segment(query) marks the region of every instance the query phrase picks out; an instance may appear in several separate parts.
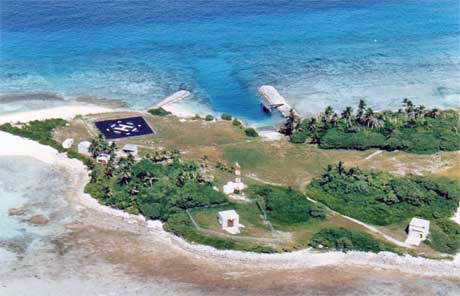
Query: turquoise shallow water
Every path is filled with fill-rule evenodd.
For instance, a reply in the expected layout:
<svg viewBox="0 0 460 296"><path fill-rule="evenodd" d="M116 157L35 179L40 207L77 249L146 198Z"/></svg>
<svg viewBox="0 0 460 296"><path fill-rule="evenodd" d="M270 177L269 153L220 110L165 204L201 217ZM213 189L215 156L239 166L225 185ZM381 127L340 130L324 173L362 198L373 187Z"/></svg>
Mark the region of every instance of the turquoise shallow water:
<svg viewBox="0 0 460 296"><path fill-rule="evenodd" d="M286 98L303 113L314 113L330 104L339 109L364 97L377 109L386 107L397 108L404 96L429 106L451 107L460 105L460 63L459 2L454 0L354 1L335 0L319 1L222 1L106 1L2 1L1 34L0 93L48 92L65 97L86 95L123 100L136 109L145 107L180 88L187 88L195 94L192 100L201 102L217 112L229 112L253 121L266 120L258 105L260 99L255 89L262 84L274 84ZM3 105L3 112L15 110L11 103Z"/></svg>

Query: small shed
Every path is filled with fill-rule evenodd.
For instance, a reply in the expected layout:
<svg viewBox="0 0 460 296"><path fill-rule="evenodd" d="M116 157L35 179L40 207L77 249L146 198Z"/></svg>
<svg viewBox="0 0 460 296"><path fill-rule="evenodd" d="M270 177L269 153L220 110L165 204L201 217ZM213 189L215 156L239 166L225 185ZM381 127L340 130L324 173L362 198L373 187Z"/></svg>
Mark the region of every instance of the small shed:
<svg viewBox="0 0 460 296"><path fill-rule="evenodd" d="M107 164L110 160L111 156L108 154L102 153L98 155L96 159L97 162L103 164Z"/></svg>
<svg viewBox="0 0 460 296"><path fill-rule="evenodd" d="M244 226L242 226L239 222L239 216L235 210L225 210L227 211L222 211L218 212L218 221L219 223L222 227L222 229L233 234L235 234L239 233L239 228Z"/></svg>
<svg viewBox="0 0 460 296"><path fill-rule="evenodd" d="M72 138L68 138L64 140L62 144L62 146L64 149L68 149L72 147L74 140Z"/></svg>
<svg viewBox="0 0 460 296"><path fill-rule="evenodd" d="M136 156L138 153L138 146L135 144L125 144L122 149L124 153L129 154L133 156Z"/></svg>
<svg viewBox="0 0 460 296"><path fill-rule="evenodd" d="M429 233L430 225L430 221L427 220L414 217L411 220L408 227L408 236L406 242L407 243L411 245L415 245L418 246L422 241L426 239Z"/></svg>
<svg viewBox="0 0 460 296"><path fill-rule="evenodd" d="M87 141L83 141L79 143L77 148L78 152L78 153L89 156L93 156L92 155L89 150L89 148L91 144L91 142Z"/></svg>

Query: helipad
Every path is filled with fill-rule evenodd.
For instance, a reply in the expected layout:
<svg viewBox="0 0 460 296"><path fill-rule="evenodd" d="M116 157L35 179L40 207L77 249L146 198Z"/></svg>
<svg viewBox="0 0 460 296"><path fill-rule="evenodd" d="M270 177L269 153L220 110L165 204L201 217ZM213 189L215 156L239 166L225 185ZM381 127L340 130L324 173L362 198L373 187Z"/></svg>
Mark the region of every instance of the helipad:
<svg viewBox="0 0 460 296"><path fill-rule="evenodd" d="M103 133L106 139L114 139L128 137L144 135L150 134L154 133L154 132L143 118L144 117L134 117L118 119L101 121L94 123L101 133Z"/></svg>

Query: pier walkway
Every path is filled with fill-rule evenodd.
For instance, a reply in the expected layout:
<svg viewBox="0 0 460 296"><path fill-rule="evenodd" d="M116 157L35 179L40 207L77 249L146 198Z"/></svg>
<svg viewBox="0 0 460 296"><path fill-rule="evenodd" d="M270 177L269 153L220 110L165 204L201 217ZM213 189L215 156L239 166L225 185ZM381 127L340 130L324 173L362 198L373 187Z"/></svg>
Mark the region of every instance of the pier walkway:
<svg viewBox="0 0 460 296"><path fill-rule="evenodd" d="M266 101L282 114L283 117L288 117L290 113L290 110L293 109L287 102L285 98L279 94L279 93L276 89L276 88L270 85L264 85L258 88L258 92L264 97ZM294 109L294 114L300 118L300 114L296 111Z"/></svg>
<svg viewBox="0 0 460 296"><path fill-rule="evenodd" d="M154 109L161 108L164 106L176 103L190 96L192 94L188 91L184 90L180 90L162 100L154 105L149 107L148 109Z"/></svg>

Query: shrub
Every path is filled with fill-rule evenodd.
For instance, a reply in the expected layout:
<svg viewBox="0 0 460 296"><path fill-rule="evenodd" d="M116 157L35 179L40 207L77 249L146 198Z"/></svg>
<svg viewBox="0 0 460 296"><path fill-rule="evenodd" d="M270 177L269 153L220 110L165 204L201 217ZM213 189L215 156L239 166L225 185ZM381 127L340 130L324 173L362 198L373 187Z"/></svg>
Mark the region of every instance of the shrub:
<svg viewBox="0 0 460 296"><path fill-rule="evenodd" d="M405 221L414 216L419 216L428 220L451 217L456 210L460 201L460 191L458 182L445 178L414 176L397 177L386 173L361 170L357 168L345 168L341 166L328 168L321 178L314 179L307 187L307 193L310 197L323 203L332 209L346 215L365 222L377 225L388 225Z"/></svg>
<svg viewBox="0 0 460 296"><path fill-rule="evenodd" d="M205 120L208 121L213 121L214 119L213 115L208 114L207 116L206 114Z"/></svg>
<svg viewBox="0 0 460 296"><path fill-rule="evenodd" d="M165 116L171 114L171 112L167 111L164 109L160 107L161 108L157 108L148 110L149 113L156 116Z"/></svg>
<svg viewBox="0 0 460 296"><path fill-rule="evenodd" d="M14 126L8 123L6 124L0 125L0 130L16 135L27 138L32 140L37 141L42 144L50 146L56 149L61 152L65 151L60 144L53 139L53 134L54 130L60 127L64 127L67 123L64 119L49 119L48 120L38 121L32 121L28 123L24 124L20 127Z"/></svg>
<svg viewBox="0 0 460 296"><path fill-rule="evenodd" d="M224 113L221 115L221 119L224 120L228 121L232 120L232 116L230 114Z"/></svg>
<svg viewBox="0 0 460 296"><path fill-rule="evenodd" d="M258 135L257 131L253 128L246 128L245 131L246 136L251 137L257 137Z"/></svg>
<svg viewBox="0 0 460 296"><path fill-rule="evenodd" d="M371 108L364 108L366 104L362 101L357 113L353 114L351 107L347 107L340 116L329 107L317 117L304 119L300 124L290 124L289 129L290 141L294 143L304 143L306 138L310 137L313 143L319 143L320 148L327 149L350 149L363 150L371 148L377 148L387 150L401 150L421 154L428 154L440 151L456 151L460 149L460 114L452 110L427 110L423 107L414 107L411 102L405 100L406 109L397 112L385 111L374 113Z"/></svg>
<svg viewBox="0 0 460 296"><path fill-rule="evenodd" d="M239 120L235 118L234 120L233 118L232 125L236 127L240 127L242 124L240 120L239 122Z"/></svg>
<svg viewBox="0 0 460 296"><path fill-rule="evenodd" d="M294 143L299 144L305 143L307 136L308 135L304 132L303 132L296 130L290 136L290 142Z"/></svg>
<svg viewBox="0 0 460 296"><path fill-rule="evenodd" d="M288 188L266 185L261 185L259 186L251 186L249 189L250 194L254 196L257 201L260 197L264 199L264 203L259 203L259 205L264 207L269 219L275 223L286 224L293 224L297 223L308 222L310 218L314 218L325 219L325 211L324 207L314 204L306 199L306 197L301 193Z"/></svg>
<svg viewBox="0 0 460 296"><path fill-rule="evenodd" d="M430 230L430 235L428 239L425 243L429 245L434 249L440 252L451 254L456 254L460 249L460 226L454 222L446 218L437 220L431 225Z"/></svg>
<svg viewBox="0 0 460 296"><path fill-rule="evenodd" d="M371 252L376 253L382 251L394 251L394 247L392 245L377 240L365 232L349 230L341 227L339 228L325 228L314 234L309 243L313 248L320 248L320 246L327 249L333 249L346 252L353 250Z"/></svg>

